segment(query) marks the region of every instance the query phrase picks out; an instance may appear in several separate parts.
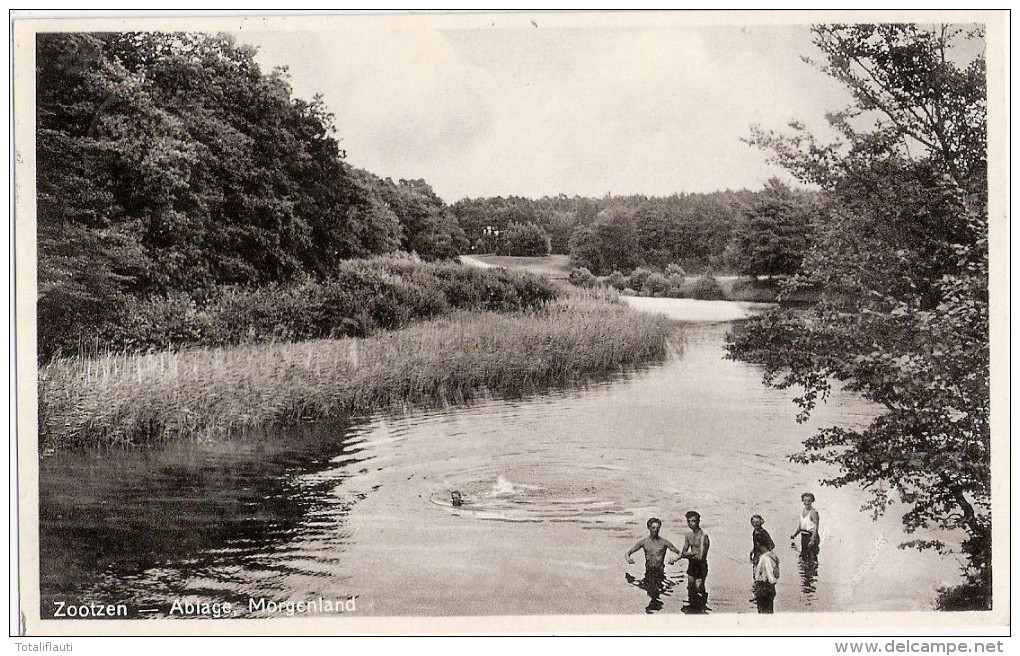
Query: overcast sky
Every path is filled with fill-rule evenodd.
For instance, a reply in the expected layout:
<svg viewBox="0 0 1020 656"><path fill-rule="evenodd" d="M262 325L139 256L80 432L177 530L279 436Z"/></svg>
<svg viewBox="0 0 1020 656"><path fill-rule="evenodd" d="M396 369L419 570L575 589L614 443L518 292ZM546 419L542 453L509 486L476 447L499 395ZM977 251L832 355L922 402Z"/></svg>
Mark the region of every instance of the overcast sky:
<svg viewBox="0 0 1020 656"><path fill-rule="evenodd" d="M391 28L332 31L242 32L238 40L260 47L258 59L264 70L288 65L296 95L305 99L320 92L337 119L339 137L351 164L388 178L425 178L448 203L467 196L618 195L636 193L653 195L760 187L770 177L783 172L767 164L763 153L741 142L753 124L779 128L795 117L824 134L824 112L846 107L848 99L843 88L799 58L817 55L806 26L704 27L548 27L540 26L488 26L484 29Z"/></svg>

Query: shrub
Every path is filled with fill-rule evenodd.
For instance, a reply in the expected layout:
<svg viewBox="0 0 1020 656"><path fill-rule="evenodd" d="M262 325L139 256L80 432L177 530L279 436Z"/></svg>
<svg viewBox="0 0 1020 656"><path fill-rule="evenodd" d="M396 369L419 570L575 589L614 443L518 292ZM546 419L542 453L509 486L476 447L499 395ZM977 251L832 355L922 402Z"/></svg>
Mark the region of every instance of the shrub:
<svg viewBox="0 0 1020 656"><path fill-rule="evenodd" d="M498 247L498 254L510 256L546 256L550 253L551 247L550 238L541 227L532 223L521 223L513 222L502 232Z"/></svg>
<svg viewBox="0 0 1020 656"><path fill-rule="evenodd" d="M682 279L686 277L687 273L681 265L674 263L670 263L665 269L665 275L670 278L677 278Z"/></svg>
<svg viewBox="0 0 1020 656"><path fill-rule="evenodd" d="M454 264L432 264L404 258L386 257L365 260L352 260L341 263L322 280L305 279L287 284L271 284L256 288L219 287L200 302L184 293L144 299L129 299L124 319L108 322L91 338L88 353L106 350L121 352L173 349L188 346L216 346L329 338L368 336L379 330L397 329L413 321L444 315L454 310L513 312L536 308L558 296L550 281L525 272L472 268ZM87 352L79 346L80 355Z"/></svg>
<svg viewBox="0 0 1020 656"><path fill-rule="evenodd" d="M702 300L724 300L726 297L723 289L714 276L709 273L700 277L695 280L688 293L691 298Z"/></svg>
<svg viewBox="0 0 1020 656"><path fill-rule="evenodd" d="M759 281L753 279L744 279L736 281L731 288L730 293L731 300L751 302L775 302L778 297L778 285L763 281Z"/></svg>
<svg viewBox="0 0 1020 656"><path fill-rule="evenodd" d="M106 341L128 349L151 347L166 348L175 344L200 342L216 332L215 322L209 315L201 310L191 296L181 291L164 297L131 298L127 301L123 318L118 322L105 325Z"/></svg>
<svg viewBox="0 0 1020 656"><path fill-rule="evenodd" d="M569 272L568 280L570 283L579 287L591 287L595 285L596 279L594 275L585 267L580 267L578 268L574 268Z"/></svg>
<svg viewBox="0 0 1020 656"><path fill-rule="evenodd" d="M642 295L657 297L664 297L669 295L673 287L673 283L665 276L659 273L653 273L646 278L642 290Z"/></svg>
<svg viewBox="0 0 1020 656"><path fill-rule="evenodd" d="M619 270L614 270L610 275L606 277L606 284L609 286L621 291L627 287L627 280Z"/></svg>
<svg viewBox="0 0 1020 656"><path fill-rule="evenodd" d="M635 289L642 289L647 279L651 274L653 272L641 267L637 267L631 274L629 278L629 286Z"/></svg>

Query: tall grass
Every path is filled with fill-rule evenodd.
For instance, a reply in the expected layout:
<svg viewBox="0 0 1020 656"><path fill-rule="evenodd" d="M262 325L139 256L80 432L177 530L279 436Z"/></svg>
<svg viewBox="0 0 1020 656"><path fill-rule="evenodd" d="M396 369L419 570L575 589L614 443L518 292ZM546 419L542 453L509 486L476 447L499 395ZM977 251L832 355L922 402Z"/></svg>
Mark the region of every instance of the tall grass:
<svg viewBox="0 0 1020 656"><path fill-rule="evenodd" d="M198 349L150 354L61 359L41 367L39 389L41 447L68 448L161 443L179 439L201 439L248 428L315 418L356 415L382 409L426 407L467 401L485 392L510 397L549 387L576 382L665 356L672 327L663 317L640 314L615 302L607 292L577 291L536 311L511 314L462 313L372 337Z"/></svg>

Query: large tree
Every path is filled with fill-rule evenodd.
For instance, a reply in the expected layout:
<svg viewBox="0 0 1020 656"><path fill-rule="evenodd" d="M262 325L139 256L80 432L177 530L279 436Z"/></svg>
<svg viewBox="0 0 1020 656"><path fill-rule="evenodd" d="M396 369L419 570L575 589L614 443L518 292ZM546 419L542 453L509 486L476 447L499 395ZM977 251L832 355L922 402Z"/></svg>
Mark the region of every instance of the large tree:
<svg viewBox="0 0 1020 656"><path fill-rule="evenodd" d="M734 264L741 273L751 276L768 276L791 275L798 272L810 242L813 225L812 219L815 209L806 194L798 194L775 177L767 183L763 192L757 195L743 213L743 221L734 234L733 242Z"/></svg>
<svg viewBox="0 0 1020 656"><path fill-rule="evenodd" d="M781 387L799 387L800 420L830 393L833 380L883 407L885 412L863 428L827 427L809 439L795 460L830 462L839 472L825 482L834 485L857 484L872 491L871 507L877 514L896 502L904 504L903 522L908 532L927 526L964 533L967 585L942 595L944 608L989 608L991 601L990 433L985 66L980 29L891 25L821 25L813 27L814 39L826 59L819 66L847 86L855 99L851 107L829 118L842 137L835 143L821 143L794 122L792 134L755 130L751 139L803 180L823 186L831 209L820 222L816 243L790 287L807 284L824 289L822 301L808 309L778 311L749 322L731 335L730 355L763 364L766 382ZM951 548L939 541L918 540L907 544L944 550Z"/></svg>
<svg viewBox="0 0 1020 656"><path fill-rule="evenodd" d="M395 215L399 221L401 228L401 250L415 253L426 260L448 259L468 250L469 244L464 232L457 223L457 217L424 179L408 180L402 179L395 183L389 178L382 180L368 174L373 180L374 192Z"/></svg>
<svg viewBox="0 0 1020 656"><path fill-rule="evenodd" d="M639 265L643 260L633 211L621 204L614 204L599 212L593 224L578 226L572 236L570 242L570 256L574 266L586 268L598 275L610 274L614 271L629 271Z"/></svg>

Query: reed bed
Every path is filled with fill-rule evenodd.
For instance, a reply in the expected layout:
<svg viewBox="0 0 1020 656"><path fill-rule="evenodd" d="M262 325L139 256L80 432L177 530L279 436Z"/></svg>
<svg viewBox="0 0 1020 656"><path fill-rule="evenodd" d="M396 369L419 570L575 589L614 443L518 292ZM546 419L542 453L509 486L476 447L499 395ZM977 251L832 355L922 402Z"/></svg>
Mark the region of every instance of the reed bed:
<svg viewBox="0 0 1020 656"><path fill-rule="evenodd" d="M59 359L39 369L40 440L41 448L77 448L164 443L181 439L207 439L256 427L330 417L355 416L379 410L430 407L466 402L482 394L512 397L555 386L581 382L631 366L665 358L673 325L663 317L641 314L623 306L605 292L577 291L546 305L542 310L511 314L466 312L372 337L196 349L151 354Z"/></svg>

